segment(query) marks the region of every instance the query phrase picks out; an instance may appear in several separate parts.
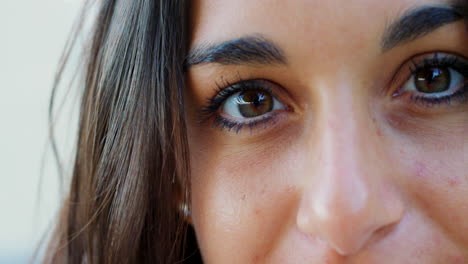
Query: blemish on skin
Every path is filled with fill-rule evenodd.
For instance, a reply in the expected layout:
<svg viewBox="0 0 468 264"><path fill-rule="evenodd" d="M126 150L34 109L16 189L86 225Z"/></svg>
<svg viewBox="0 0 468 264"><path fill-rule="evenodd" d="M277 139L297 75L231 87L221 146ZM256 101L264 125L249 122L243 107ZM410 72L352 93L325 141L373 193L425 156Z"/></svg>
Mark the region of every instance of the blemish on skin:
<svg viewBox="0 0 468 264"><path fill-rule="evenodd" d="M377 133L376 131L378 137L382 137L382 133L380 129L377 129Z"/></svg>
<svg viewBox="0 0 468 264"><path fill-rule="evenodd" d="M387 119L389 123L392 127L397 128L401 127L402 123L402 122L398 117L394 117L392 116L388 118Z"/></svg>
<svg viewBox="0 0 468 264"><path fill-rule="evenodd" d="M260 215L262 211L260 209L256 209L255 212L256 215Z"/></svg>
<svg viewBox="0 0 468 264"><path fill-rule="evenodd" d="M421 178L426 178L427 174L427 168L425 164L421 162L417 161L416 163L415 161L415 167L416 175Z"/></svg>
<svg viewBox="0 0 468 264"><path fill-rule="evenodd" d="M246 195L244 193L241 198L243 201L246 199Z"/></svg>
<svg viewBox="0 0 468 264"><path fill-rule="evenodd" d="M456 176L452 176L454 177L450 177L448 181L449 181L449 185L452 187L454 187L460 184L460 179Z"/></svg>
<svg viewBox="0 0 468 264"><path fill-rule="evenodd" d="M380 136L381 138L382 134L381 130L377 124L377 121L375 117L372 117L372 121L376 129L376 133L379 138Z"/></svg>

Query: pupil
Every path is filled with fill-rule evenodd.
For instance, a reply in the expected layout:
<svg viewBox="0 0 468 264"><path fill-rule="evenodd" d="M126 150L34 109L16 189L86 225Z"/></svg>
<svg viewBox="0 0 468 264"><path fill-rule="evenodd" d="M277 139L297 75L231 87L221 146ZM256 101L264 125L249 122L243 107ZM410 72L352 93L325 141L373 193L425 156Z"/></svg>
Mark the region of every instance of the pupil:
<svg viewBox="0 0 468 264"><path fill-rule="evenodd" d="M416 87L419 92L428 93L435 93L442 92L448 90L450 84L451 78L449 70L446 68L431 67L429 68L425 68L421 70L416 73L415 84Z"/></svg>
<svg viewBox="0 0 468 264"><path fill-rule="evenodd" d="M271 111L273 107L273 100L272 96L262 91L247 91L240 94L238 100L238 105L240 113L245 117L254 117L259 116Z"/></svg>

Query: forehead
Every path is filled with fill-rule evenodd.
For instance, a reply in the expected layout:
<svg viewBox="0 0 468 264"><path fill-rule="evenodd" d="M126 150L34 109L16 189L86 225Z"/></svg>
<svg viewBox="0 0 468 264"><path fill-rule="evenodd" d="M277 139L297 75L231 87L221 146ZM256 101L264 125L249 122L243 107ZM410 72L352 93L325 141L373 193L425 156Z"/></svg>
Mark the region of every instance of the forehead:
<svg viewBox="0 0 468 264"><path fill-rule="evenodd" d="M425 4L442 4L448 1L434 0L234 0L195 0L192 7L192 29L191 46L207 41L212 42L221 41L249 34L261 33L277 40L313 43L320 39L320 44L328 46L334 43L327 43L328 39L338 40L342 39L348 42L356 38L372 39L380 35L387 24L410 8Z"/></svg>

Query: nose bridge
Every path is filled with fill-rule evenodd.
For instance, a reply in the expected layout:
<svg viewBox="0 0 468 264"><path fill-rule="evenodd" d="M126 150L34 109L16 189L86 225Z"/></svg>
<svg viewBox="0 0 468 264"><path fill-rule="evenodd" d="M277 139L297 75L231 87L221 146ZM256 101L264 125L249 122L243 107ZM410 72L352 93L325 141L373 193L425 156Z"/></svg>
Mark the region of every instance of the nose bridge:
<svg viewBox="0 0 468 264"><path fill-rule="evenodd" d="M315 132L319 139L315 145L311 146L311 151L320 151L317 162L306 170L304 177L310 178L310 184L305 187L298 213L297 220L299 228L304 232L317 237L325 241L340 254L345 255L354 253L363 247L370 239L376 231L397 221L401 218L402 207L392 193L385 190L386 186L385 169L381 167L382 162L378 162L377 147L375 136L370 132L373 128L373 123L366 106L349 97L346 102L336 99L335 103L324 104L322 111L322 126Z"/></svg>
<svg viewBox="0 0 468 264"><path fill-rule="evenodd" d="M321 167L317 170L319 179L318 183L315 187L315 199L313 199L314 208L319 212L323 212L317 217L325 218L329 218L338 213L349 216L355 215L364 210L369 200L371 183L364 168L361 163L364 161L363 153L363 149L359 147L359 141L357 133L348 128L337 128L337 129L329 129L324 134L323 140L320 148L322 152L320 166ZM328 131L334 130L334 132Z"/></svg>
<svg viewBox="0 0 468 264"><path fill-rule="evenodd" d="M368 132L373 130L371 119L368 114L367 107L354 95L352 87L340 87L336 90L340 91L332 98L328 97L326 103L322 104L322 118L321 123L326 125L320 126L317 133L321 139L318 146L312 146L311 152L317 147L321 153L318 173L322 175L323 185L321 189L326 191L326 187L333 187L333 190L327 198L339 208L342 207L347 210L356 211L369 201L372 182L371 172L375 164L371 162L372 156L377 152L374 148L377 146L371 142L373 141L372 134Z"/></svg>
<svg viewBox="0 0 468 264"><path fill-rule="evenodd" d="M343 218L347 221L362 221L369 216L372 202L376 198L375 185L376 175L372 175L374 163L371 162L369 154L372 148L371 139L366 131L370 129L362 117L359 109L351 107L342 107L338 111L328 110L327 126L322 126L320 147L321 155L317 176L319 180L312 192L313 206L319 220L330 222L334 229L341 230L340 222ZM339 231L346 233L346 229Z"/></svg>

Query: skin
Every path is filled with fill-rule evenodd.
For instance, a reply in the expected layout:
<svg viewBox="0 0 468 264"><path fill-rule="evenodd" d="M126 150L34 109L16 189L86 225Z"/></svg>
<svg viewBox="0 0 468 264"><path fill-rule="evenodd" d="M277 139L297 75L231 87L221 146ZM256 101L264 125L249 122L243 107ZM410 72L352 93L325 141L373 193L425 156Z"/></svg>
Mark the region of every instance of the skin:
<svg viewBox="0 0 468 264"><path fill-rule="evenodd" d="M417 105L406 96L391 97L410 76L408 61L416 55L438 51L468 57L468 41L463 22L446 25L427 35L382 52L380 42L385 26L410 7L443 2L408 0L326 0L257 0L198 0L193 3L191 48L206 43L221 42L246 35L261 34L276 43L285 53L288 65L225 65L210 63L193 66L188 71L187 112L192 172L191 222L195 229L204 263L468 263L468 102L428 107ZM215 95L216 83L225 80L235 82L241 79L265 79L279 84L274 90L278 99L290 108L286 111L280 111L275 121L251 130L247 128L238 133L214 126L208 121L200 124L196 117L197 109ZM399 81L389 82L396 75Z"/></svg>

